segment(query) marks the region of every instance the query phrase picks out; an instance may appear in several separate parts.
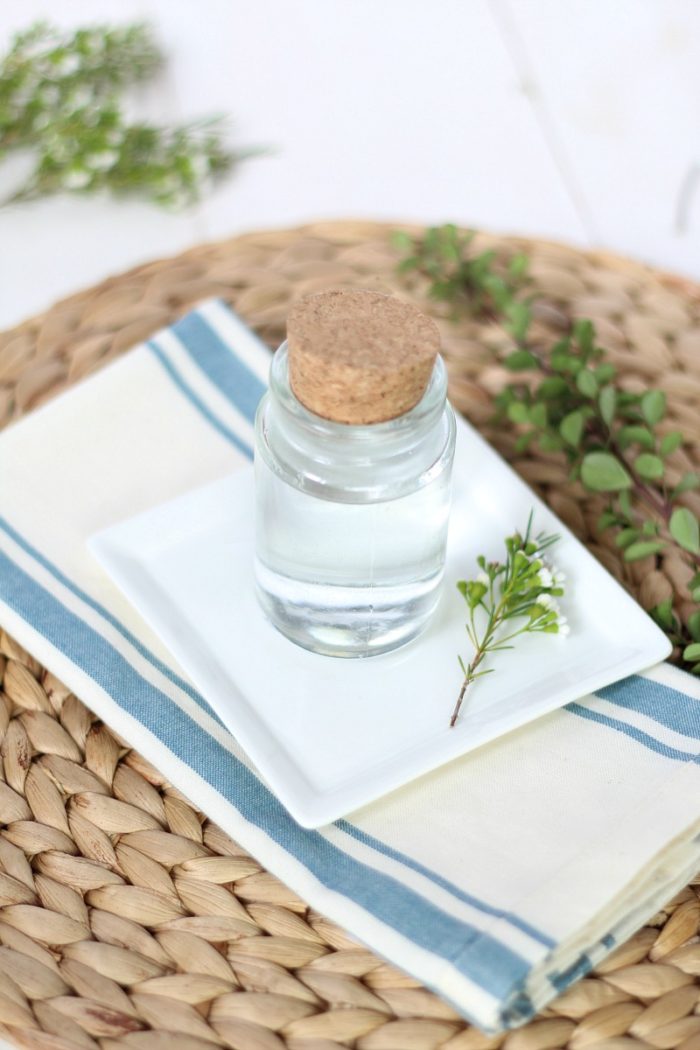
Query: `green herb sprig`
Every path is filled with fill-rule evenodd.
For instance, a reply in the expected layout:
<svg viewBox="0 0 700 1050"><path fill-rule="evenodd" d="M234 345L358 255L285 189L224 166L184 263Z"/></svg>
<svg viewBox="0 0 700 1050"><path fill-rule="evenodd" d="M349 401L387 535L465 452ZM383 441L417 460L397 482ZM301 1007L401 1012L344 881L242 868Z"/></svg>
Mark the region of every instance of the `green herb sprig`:
<svg viewBox="0 0 700 1050"><path fill-rule="evenodd" d="M515 377L496 398L497 418L517 427L516 452L523 453L534 443L544 452L563 454L569 462L570 477L607 500L598 522L598 530L614 529L615 541L627 563L675 549L693 572L689 587L693 600L700 603L700 522L683 500L683 494L700 487L700 477L694 471L678 472L668 458L686 442L683 433L665 427L666 399L664 391L652 389L639 395L621 387L615 367L598 341L594 324L586 318L569 320L559 338L548 339L532 324L538 305L528 277L528 260L520 252L505 262L493 252L473 253L473 234L461 234L453 224L429 230L419 239L398 233L396 243L404 257L398 267L403 274L417 273L427 280L428 296L452 304L455 316L468 315L499 327L501 362ZM676 647L687 670L700 675L700 607L681 622L670 599L657 605L651 612Z"/></svg>
<svg viewBox="0 0 700 1050"><path fill-rule="evenodd" d="M493 673L494 668L482 668L482 662L490 654L513 648L512 641L524 634L569 634L567 619L562 615L556 599L564 594L564 574L544 561L544 554L558 539L557 535L532 534L532 512L524 533L517 532L505 539L506 556L504 562L488 561L482 554L477 560L480 572L475 579L456 583L469 608L469 620L465 628L475 651L468 664L458 657L463 676L462 686L450 720L450 728L457 723L465 696L470 685L480 677Z"/></svg>
<svg viewBox="0 0 700 1050"><path fill-rule="evenodd" d="M90 193L106 190L118 195L139 195L159 205L176 210L198 200L204 191L250 152L232 151L224 142L225 122L217 117L166 127L128 121L119 96L124 88L153 76L164 60L147 26L138 24L121 27L95 26L68 33L41 22L16 35L9 51L0 62L0 160L12 150L32 149L36 161L27 181L4 203L16 203L59 192Z"/></svg>

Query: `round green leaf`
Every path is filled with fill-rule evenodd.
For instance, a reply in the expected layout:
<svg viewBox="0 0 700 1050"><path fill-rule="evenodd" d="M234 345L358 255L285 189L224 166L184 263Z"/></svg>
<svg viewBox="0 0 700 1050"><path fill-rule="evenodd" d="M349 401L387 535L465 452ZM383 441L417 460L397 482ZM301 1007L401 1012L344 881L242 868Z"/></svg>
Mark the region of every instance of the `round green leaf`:
<svg viewBox="0 0 700 1050"><path fill-rule="evenodd" d="M540 401L530 407L528 418L530 422L536 427L543 428L547 426L547 407L545 403L541 402Z"/></svg>
<svg viewBox="0 0 700 1050"><path fill-rule="evenodd" d="M518 253L510 259L508 266L508 271L514 278L519 279L523 277L527 271L529 264L529 257L523 253Z"/></svg>
<svg viewBox="0 0 700 1050"><path fill-rule="evenodd" d="M700 610L697 610L688 617L688 628L692 637L696 642L700 641Z"/></svg>
<svg viewBox="0 0 700 1050"><path fill-rule="evenodd" d="M515 402L508 405L507 414L510 420L515 423L524 423L528 421L529 417L529 411L527 406L521 402Z"/></svg>
<svg viewBox="0 0 700 1050"><path fill-rule="evenodd" d="M583 459L581 469L581 478L585 486L595 491L619 491L629 488L632 484L632 480L624 465L611 453L600 451L588 453Z"/></svg>
<svg viewBox="0 0 700 1050"><path fill-rule="evenodd" d="M575 448L579 446L583 431L584 425L584 418L581 411L573 411L563 418L560 424L559 429L562 438L570 445Z"/></svg>
<svg viewBox="0 0 700 1050"><path fill-rule="evenodd" d="M674 618L672 604L672 599L667 599L659 604L651 610L652 615L658 624L666 630L671 630L674 625Z"/></svg>
<svg viewBox="0 0 700 1050"><path fill-rule="evenodd" d="M615 416L617 404L617 392L613 386L606 386L601 391L599 397L599 409L602 417L607 426L610 426Z"/></svg>
<svg viewBox="0 0 700 1050"><path fill-rule="evenodd" d="M615 545L623 549L628 547L638 539L640 534L638 529L634 528L624 528L615 537Z"/></svg>
<svg viewBox="0 0 700 1050"><path fill-rule="evenodd" d="M614 379L616 374L615 366L608 362L603 362L595 368L594 373L600 384L607 383Z"/></svg>
<svg viewBox="0 0 700 1050"><path fill-rule="evenodd" d="M627 521L630 521L632 517L631 498L631 494L629 490L620 491L617 501L619 512Z"/></svg>
<svg viewBox="0 0 700 1050"><path fill-rule="evenodd" d="M567 394L569 390L569 384L563 379L557 376L553 376L544 379L537 389L537 396L541 399L550 399L562 396Z"/></svg>
<svg viewBox="0 0 700 1050"><path fill-rule="evenodd" d="M587 369L582 369L578 374L576 378L576 383L579 390L583 395L589 398L594 398L598 392L598 383L593 373Z"/></svg>
<svg viewBox="0 0 700 1050"><path fill-rule="evenodd" d="M694 513L685 507L679 507L674 510L669 523L669 527L671 534L678 544L686 550L694 554L700 554L700 526Z"/></svg>
<svg viewBox="0 0 700 1050"><path fill-rule="evenodd" d="M650 426L654 426L662 419L665 414L666 408L666 399L665 394L661 391L653 390L647 392L642 398L641 404L642 412L645 420Z"/></svg>
<svg viewBox="0 0 700 1050"><path fill-rule="evenodd" d="M672 498L686 491L689 491L700 486L700 478L695 472L687 472L682 478L678 485L674 489L672 493Z"/></svg>
<svg viewBox="0 0 700 1050"><path fill-rule="evenodd" d="M680 447L684 440L683 435L680 431L671 431L664 436L661 442L660 449L661 456L666 456L670 454Z"/></svg>
<svg viewBox="0 0 700 1050"><path fill-rule="evenodd" d="M618 520L617 515L611 511L604 511L597 520L597 531L602 531L613 525L617 524Z"/></svg>
<svg viewBox="0 0 700 1050"><path fill-rule="evenodd" d="M530 324L532 314L530 308L526 303L518 301L512 301L508 307L506 313L508 320L506 326L517 343L524 340Z"/></svg>
<svg viewBox="0 0 700 1050"><path fill-rule="evenodd" d="M638 425L633 425L621 428L617 436L618 442L622 449L626 449L631 444L636 443L646 449L653 449L655 443L653 434L645 427Z"/></svg>
<svg viewBox="0 0 700 1050"><path fill-rule="evenodd" d="M664 544L658 541L641 541L631 544L625 551L624 556L624 560L628 562L636 561L649 555L658 553L663 549Z"/></svg>
<svg viewBox="0 0 700 1050"><path fill-rule="evenodd" d="M552 452L561 451L564 447L564 442L556 433L544 431L538 438L538 443L541 450L547 452Z"/></svg>
<svg viewBox="0 0 700 1050"><path fill-rule="evenodd" d="M684 649L683 656L684 659L690 661L696 661L700 660L700 643L693 642Z"/></svg>
<svg viewBox="0 0 700 1050"><path fill-rule="evenodd" d="M585 319L581 319L574 322L573 329L574 336L582 352L587 355L591 353L594 347L595 329L592 321Z"/></svg>
<svg viewBox="0 0 700 1050"><path fill-rule="evenodd" d="M537 358L531 353L526 350L516 350L507 356L504 361L505 367L513 371L517 371L538 368L538 363Z"/></svg>
<svg viewBox="0 0 700 1050"><path fill-rule="evenodd" d="M636 459L634 463L635 469L641 477L647 480L655 480L663 476L664 470L664 464L660 457L650 453L642 453Z"/></svg>
<svg viewBox="0 0 700 1050"><path fill-rule="evenodd" d="M536 436L536 431L529 431L524 433L519 434L515 443L515 451L519 454L523 453Z"/></svg>

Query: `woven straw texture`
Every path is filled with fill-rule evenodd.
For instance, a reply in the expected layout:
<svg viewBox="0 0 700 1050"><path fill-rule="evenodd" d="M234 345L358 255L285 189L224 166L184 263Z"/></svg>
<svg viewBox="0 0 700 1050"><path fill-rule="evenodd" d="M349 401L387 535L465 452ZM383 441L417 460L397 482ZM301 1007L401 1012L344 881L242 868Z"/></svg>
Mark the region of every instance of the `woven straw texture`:
<svg viewBox="0 0 700 1050"><path fill-rule="evenodd" d="M21 1046L57 1050L131 1047L158 1050L284 1050L485 1050L502 1046L508 1050L632 1050L646 1047L700 1050L700 884L686 888L639 933L526 1027L501 1037L485 1037L424 988L372 954L299 900L194 807L6 634L0 634L0 1033ZM137 268L72 297L0 337L0 424L9 422L103 365L204 298L222 296L273 347L281 341L289 302L301 295L331 287L357 286L396 292L426 308L420 278L407 286L397 280L389 226L345 221L248 235ZM478 235L478 245L529 252L536 290L543 297L536 325L555 333L572 314L591 317L629 389L660 385L669 397L668 428L680 427L693 443L670 460L677 475L700 464L700 288L622 259L551 244ZM600 499L569 482L559 458L535 452L515 458L511 433L490 427L492 398L507 378L492 353L502 337L493 327L470 319L453 324L438 304L430 308L442 330L454 404L472 420L600 559L648 607L673 593L680 615L689 613L686 568L672 555L623 566L613 544L595 534ZM688 494L687 504L700 514L700 496Z"/></svg>

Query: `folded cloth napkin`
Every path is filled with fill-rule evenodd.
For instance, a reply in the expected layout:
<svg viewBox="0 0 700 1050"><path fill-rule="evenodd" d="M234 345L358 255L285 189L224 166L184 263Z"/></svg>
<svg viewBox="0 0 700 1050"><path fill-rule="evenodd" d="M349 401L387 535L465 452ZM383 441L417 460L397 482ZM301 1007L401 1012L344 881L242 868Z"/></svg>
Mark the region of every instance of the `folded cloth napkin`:
<svg viewBox="0 0 700 1050"><path fill-rule="evenodd" d="M224 305L210 301L96 375L10 428L0 439L0 623L234 838L313 906L450 1001L465 1016L491 1031L522 1023L634 931L686 882L700 865L700 687L695 680L668 665L659 667L576 702L421 779L334 825L313 832L298 827L260 779L169 654L87 552L86 538L98 530L236 469L251 458L254 412L266 382L270 353Z"/></svg>

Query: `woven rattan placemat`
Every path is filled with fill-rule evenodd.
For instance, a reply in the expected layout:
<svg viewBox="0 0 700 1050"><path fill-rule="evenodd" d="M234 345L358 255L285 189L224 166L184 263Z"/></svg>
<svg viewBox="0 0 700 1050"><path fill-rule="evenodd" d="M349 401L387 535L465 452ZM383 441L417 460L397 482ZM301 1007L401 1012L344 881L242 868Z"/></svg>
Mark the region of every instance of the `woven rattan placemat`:
<svg viewBox="0 0 700 1050"><path fill-rule="evenodd" d="M360 946L298 899L237 846L4 633L0 638L0 1032L24 1047L52 1049L136 1047L171 1050L211 1050L212 1045L242 1050L485 1050L503 1045L507 1050L700 1048L700 899L691 885L591 975L568 990L538 1020L503 1037L491 1038L470 1027L435 996ZM397 292L426 308L421 288L399 284L388 226L347 221L252 234L145 265L65 300L0 337L0 425L9 422L96 369L206 297L223 297L273 346L280 343L290 299L316 290L352 285ZM479 241L499 249L523 248L531 257L536 289L546 301L536 323L557 329L571 313L592 318L629 388L662 387L669 397L669 417L695 444L672 460L677 472L700 465L700 288L625 260L557 245L479 235ZM573 483L556 457L534 453L515 458L512 435L490 426L492 396L506 379L488 347L494 330L475 321L455 323L440 317L453 400L616 576L624 581L646 607L673 593L683 614L689 573L673 555L622 566L615 546L595 533L600 500ZM246 909L259 934L230 941L225 925L232 893ZM128 915L112 904L110 888L124 880L143 889ZM152 818L170 835L166 840L132 832ZM182 914L192 916L187 930L159 930L159 924ZM72 799L83 792L92 800L89 812ZM690 494L687 502L700 514L700 497Z"/></svg>

